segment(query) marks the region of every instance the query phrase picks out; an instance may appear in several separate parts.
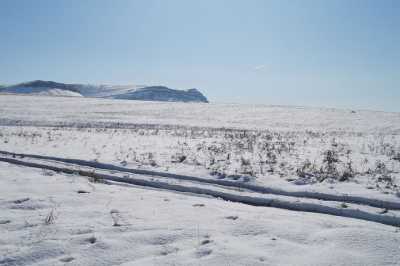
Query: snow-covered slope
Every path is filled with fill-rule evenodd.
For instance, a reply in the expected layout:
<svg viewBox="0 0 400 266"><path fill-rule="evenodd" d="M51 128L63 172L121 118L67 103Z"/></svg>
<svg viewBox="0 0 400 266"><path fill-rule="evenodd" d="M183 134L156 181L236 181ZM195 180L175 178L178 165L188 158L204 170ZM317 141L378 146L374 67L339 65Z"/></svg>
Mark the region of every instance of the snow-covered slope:
<svg viewBox="0 0 400 266"><path fill-rule="evenodd" d="M123 99L134 100L161 101L188 102L208 102L206 97L196 89L182 90L177 90L162 86L152 86L148 87L141 85L104 85L82 84L68 84L46 81L37 80L37 81L22 83L11 86L0 88L0 92L6 93L25 94L43 95L52 96L73 96L101 98Z"/></svg>

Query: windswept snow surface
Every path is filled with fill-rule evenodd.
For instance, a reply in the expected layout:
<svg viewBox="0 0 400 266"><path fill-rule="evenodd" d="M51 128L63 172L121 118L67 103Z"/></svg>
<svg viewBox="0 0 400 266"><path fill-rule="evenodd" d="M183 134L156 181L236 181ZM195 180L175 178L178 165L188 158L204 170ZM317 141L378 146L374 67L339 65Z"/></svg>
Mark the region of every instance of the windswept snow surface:
<svg viewBox="0 0 400 266"><path fill-rule="evenodd" d="M0 95L0 162L0 213L0 265L276 265L397 265L400 260L400 234L398 226L380 225L378 221L398 221L400 198L400 114L373 111L255 105L180 103L163 103L104 99ZM70 169L65 174L29 167L33 164ZM98 183L97 174L104 174L119 182ZM332 215L289 210L307 210L329 210ZM270 200L271 204L254 207L251 203ZM6 152L47 156L41 157L14 155ZM79 171L88 171L89 175L79 175ZM74 160L57 161L54 157ZM240 201L235 204L222 198ZM363 217L376 217L368 222ZM124 180L143 180L137 183Z"/></svg>
<svg viewBox="0 0 400 266"><path fill-rule="evenodd" d="M397 265L400 260L400 232L393 227L343 218L251 206L202 197L157 190L143 189L139 187L91 183L81 177L19 167L5 163L0 163L0 204L1 212L0 231L0 265L180 265L364 265Z"/></svg>
<svg viewBox="0 0 400 266"><path fill-rule="evenodd" d="M285 131L303 131L365 133L379 133L383 135L400 134L400 113L379 112L364 110L355 111L335 109L304 107L256 105L224 104L180 103L132 101L123 100L119 101L87 98L81 99L56 98L12 95L0 95L0 110L3 121L8 119L26 121L33 121L37 124L66 123L107 123L136 124L175 125L198 127L228 128ZM19 104L23 102L23 107ZM28 113L23 111L28 109Z"/></svg>

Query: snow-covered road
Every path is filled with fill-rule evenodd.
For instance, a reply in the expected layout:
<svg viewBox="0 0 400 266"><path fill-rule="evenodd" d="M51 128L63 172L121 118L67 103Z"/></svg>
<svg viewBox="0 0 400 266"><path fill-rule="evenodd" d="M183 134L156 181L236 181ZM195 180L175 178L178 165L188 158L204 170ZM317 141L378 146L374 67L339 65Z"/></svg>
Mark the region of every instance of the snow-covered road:
<svg viewBox="0 0 400 266"><path fill-rule="evenodd" d="M213 180L190 176L186 176L145 170L132 169L111 165L74 159L66 159L54 157L24 154L17 154L1 151L0 161L6 162L22 166L80 175L98 180L117 182L151 188L182 192L213 197L254 206L273 207L296 211L311 212L360 219L400 227L400 203L396 201L389 201L344 195L326 194L309 192L298 197L296 192L270 189L266 187L250 186L245 183L219 180Z"/></svg>

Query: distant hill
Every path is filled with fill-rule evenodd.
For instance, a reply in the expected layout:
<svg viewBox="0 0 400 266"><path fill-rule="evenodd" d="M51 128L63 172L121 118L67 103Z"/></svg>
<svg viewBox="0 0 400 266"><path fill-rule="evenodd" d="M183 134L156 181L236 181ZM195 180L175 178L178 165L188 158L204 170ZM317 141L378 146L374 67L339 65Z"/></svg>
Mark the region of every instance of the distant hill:
<svg viewBox="0 0 400 266"><path fill-rule="evenodd" d="M49 81L36 80L36 81L27 82L9 86L3 87L0 91L4 93L27 94L47 95L50 96L61 96L82 97L78 89L76 89L74 85L70 84L66 84Z"/></svg>
<svg viewBox="0 0 400 266"><path fill-rule="evenodd" d="M136 90L122 94L114 95L113 98L118 99L142 100L157 101L171 101L194 102L208 102L207 98L200 92L196 89L182 90L176 90L163 86L152 86L150 87L146 87L140 88Z"/></svg>
<svg viewBox="0 0 400 266"><path fill-rule="evenodd" d="M0 86L0 93L27 94L54 96L85 97L104 98L136 100L155 101L186 102L208 102L207 98L199 91L197 89L181 90L172 89L164 86L123 85L103 85L81 84L68 84L49 81L36 80L9 86Z"/></svg>

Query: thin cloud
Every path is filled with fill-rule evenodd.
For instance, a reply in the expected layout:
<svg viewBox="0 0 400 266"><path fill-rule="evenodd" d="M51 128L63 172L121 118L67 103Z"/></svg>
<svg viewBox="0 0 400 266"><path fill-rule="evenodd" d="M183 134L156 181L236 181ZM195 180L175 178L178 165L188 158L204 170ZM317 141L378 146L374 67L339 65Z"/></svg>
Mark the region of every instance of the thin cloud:
<svg viewBox="0 0 400 266"><path fill-rule="evenodd" d="M253 68L254 71L258 71L262 70L266 68L266 65L258 65Z"/></svg>

